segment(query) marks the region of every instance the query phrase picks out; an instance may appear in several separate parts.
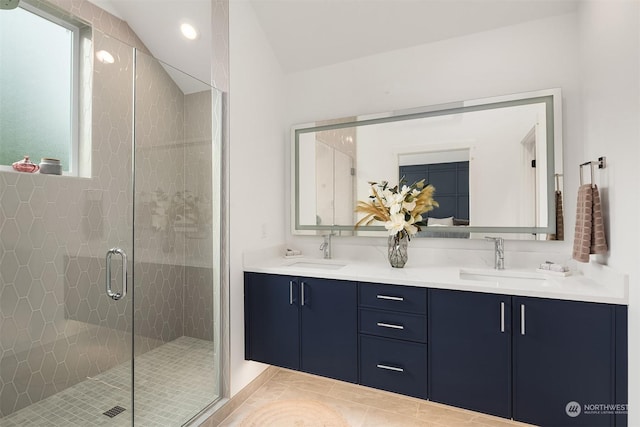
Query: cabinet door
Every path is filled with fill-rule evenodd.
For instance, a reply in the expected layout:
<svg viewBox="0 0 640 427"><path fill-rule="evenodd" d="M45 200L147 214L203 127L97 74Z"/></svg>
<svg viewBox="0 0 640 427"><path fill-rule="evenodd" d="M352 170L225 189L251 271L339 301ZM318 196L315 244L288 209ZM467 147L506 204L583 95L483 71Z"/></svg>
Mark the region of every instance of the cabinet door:
<svg viewBox="0 0 640 427"><path fill-rule="evenodd" d="M295 277L253 273L245 273L245 359L258 361L278 366L294 369L299 369L299 318L298 295L298 283Z"/></svg>
<svg viewBox="0 0 640 427"><path fill-rule="evenodd" d="M432 400L446 404L509 418L511 414L511 329L510 312L511 296L430 289L428 297L428 344L429 358L428 362L429 396Z"/></svg>
<svg viewBox="0 0 640 427"><path fill-rule="evenodd" d="M357 382L357 294L356 283L344 281L313 278L302 278L300 283L301 337L301 369L306 372L351 382Z"/></svg>
<svg viewBox="0 0 640 427"><path fill-rule="evenodd" d="M544 426L606 426L613 425L613 415L604 413L591 413L585 405L615 404L614 384L615 310L611 305L533 298L513 297L514 343L514 396L513 415L516 420Z"/></svg>

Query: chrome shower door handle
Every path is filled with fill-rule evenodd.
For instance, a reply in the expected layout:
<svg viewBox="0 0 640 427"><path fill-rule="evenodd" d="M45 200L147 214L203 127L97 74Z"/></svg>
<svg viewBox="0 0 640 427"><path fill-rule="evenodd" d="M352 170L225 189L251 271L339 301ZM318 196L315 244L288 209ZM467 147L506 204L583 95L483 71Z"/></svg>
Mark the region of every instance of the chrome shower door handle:
<svg viewBox="0 0 640 427"><path fill-rule="evenodd" d="M117 248L113 248L107 251L106 258L106 292L109 297L116 301L126 296L127 290L127 256L123 249ZM111 259L114 254L120 255L122 259L122 292L113 292L111 285Z"/></svg>

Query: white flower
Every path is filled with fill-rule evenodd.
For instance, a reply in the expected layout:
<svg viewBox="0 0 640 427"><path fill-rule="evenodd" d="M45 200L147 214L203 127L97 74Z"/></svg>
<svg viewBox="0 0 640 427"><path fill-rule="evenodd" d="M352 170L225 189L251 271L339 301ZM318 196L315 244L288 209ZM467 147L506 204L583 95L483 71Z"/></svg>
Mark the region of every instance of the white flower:
<svg viewBox="0 0 640 427"><path fill-rule="evenodd" d="M404 228L409 235L411 236L415 235L418 231L418 230L417 226L413 225L410 225L407 223Z"/></svg>
<svg viewBox="0 0 640 427"><path fill-rule="evenodd" d="M404 214L398 213L390 215L390 221L385 222L385 227L388 231L390 235L394 235L398 233L404 229L408 225L405 220Z"/></svg>
<svg viewBox="0 0 640 427"><path fill-rule="evenodd" d="M413 202L409 202L403 201L402 206L402 208L406 210L407 212L411 212L416 206L416 204L415 199Z"/></svg>
<svg viewBox="0 0 640 427"><path fill-rule="evenodd" d="M416 217L411 216L409 220L410 221L405 221L404 230L411 236L417 233L418 229L417 226L413 225L416 221Z"/></svg>
<svg viewBox="0 0 640 427"><path fill-rule="evenodd" d="M398 214L400 213L403 206L403 203L401 202L397 202L389 206L389 213L392 215Z"/></svg>
<svg viewBox="0 0 640 427"><path fill-rule="evenodd" d="M395 203L396 195L397 194L392 193L389 189L385 189L382 194L382 199L386 207L390 207L391 206Z"/></svg>
<svg viewBox="0 0 640 427"><path fill-rule="evenodd" d="M402 194L389 192L388 194L385 194L386 206L391 209L394 205L398 205L401 207L404 200L404 196ZM398 209L395 213L399 212L399 208L396 209ZM390 212L393 213L395 212Z"/></svg>

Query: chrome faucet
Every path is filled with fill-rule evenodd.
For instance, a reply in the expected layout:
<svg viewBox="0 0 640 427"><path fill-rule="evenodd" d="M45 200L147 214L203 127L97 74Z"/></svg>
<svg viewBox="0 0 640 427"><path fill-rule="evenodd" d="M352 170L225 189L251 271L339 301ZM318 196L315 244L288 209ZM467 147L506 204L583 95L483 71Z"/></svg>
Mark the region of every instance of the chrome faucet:
<svg viewBox="0 0 640 427"><path fill-rule="evenodd" d="M323 243L321 244L319 249L324 252L323 253L323 258L326 259L331 259L331 239L332 233L323 236Z"/></svg>
<svg viewBox="0 0 640 427"><path fill-rule="evenodd" d="M495 263L494 268L497 270L504 270L504 239L501 237L489 237L485 236L486 239L494 241L495 247Z"/></svg>

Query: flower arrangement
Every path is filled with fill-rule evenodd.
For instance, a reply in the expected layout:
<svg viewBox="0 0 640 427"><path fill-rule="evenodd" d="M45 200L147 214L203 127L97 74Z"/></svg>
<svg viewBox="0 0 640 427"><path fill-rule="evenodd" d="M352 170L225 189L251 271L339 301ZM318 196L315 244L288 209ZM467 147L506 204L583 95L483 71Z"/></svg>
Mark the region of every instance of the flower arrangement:
<svg viewBox="0 0 640 427"><path fill-rule="evenodd" d="M370 192L369 201L358 201L356 211L366 215L355 224L356 228L362 225L369 225L374 221L384 222L384 226L388 230L389 236L401 236L405 234L409 237L416 234L425 224L422 214L430 211L439 206L433 198L435 188L431 185L425 185L424 180L419 181L409 186L405 185L403 178L397 186L391 188L386 181L379 182L370 182Z"/></svg>

